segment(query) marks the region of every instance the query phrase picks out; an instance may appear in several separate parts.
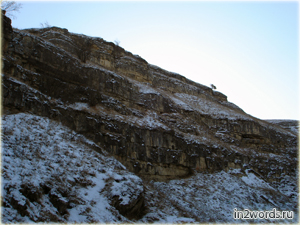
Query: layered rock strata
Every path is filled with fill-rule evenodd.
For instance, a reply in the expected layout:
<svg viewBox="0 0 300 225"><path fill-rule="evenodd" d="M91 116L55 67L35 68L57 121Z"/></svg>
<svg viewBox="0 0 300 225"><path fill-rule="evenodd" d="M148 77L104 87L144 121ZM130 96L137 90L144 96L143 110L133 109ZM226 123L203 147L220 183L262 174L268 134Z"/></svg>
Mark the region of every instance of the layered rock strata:
<svg viewBox="0 0 300 225"><path fill-rule="evenodd" d="M3 51L2 92L3 113L29 112L56 120L92 140L119 160L130 170L144 178L161 180L186 177L198 171L206 171L227 170L231 168L251 169L267 180L277 182L286 174L295 174L297 170L297 135L280 127L250 116L237 106L227 101L227 97L223 94L205 86L194 82L178 74L167 71L148 63L139 56L135 55L112 43L99 38L71 33L66 29L56 27L22 30L12 29L9 19L4 16L2 45Z"/></svg>

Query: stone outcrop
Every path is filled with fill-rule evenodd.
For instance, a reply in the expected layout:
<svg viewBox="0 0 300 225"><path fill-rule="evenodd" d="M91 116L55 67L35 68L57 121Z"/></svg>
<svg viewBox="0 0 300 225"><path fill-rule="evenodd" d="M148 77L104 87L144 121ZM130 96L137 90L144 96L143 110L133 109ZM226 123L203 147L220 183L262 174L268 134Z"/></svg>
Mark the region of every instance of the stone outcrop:
<svg viewBox="0 0 300 225"><path fill-rule="evenodd" d="M56 120L92 140L119 160L129 169L142 177L150 179L168 179L186 177L196 172L203 171L228 170L230 168L252 169L268 180L276 182L280 180L284 173L295 174L297 169L297 135L280 127L250 116L237 106L227 101L227 97L223 94L203 85L194 82L178 74L169 72L148 63L139 56L133 54L114 44L105 40L72 33L65 29L54 27L40 29L12 30L8 19L4 15L3 24L4 35L2 39L3 52L2 93L3 112L29 112Z"/></svg>
<svg viewBox="0 0 300 225"><path fill-rule="evenodd" d="M109 197L111 205L115 207L122 215L130 219L139 219L143 216L144 204L144 192L143 183L141 179L134 176L130 176L122 174L118 179L112 179L108 180L104 189L102 192Z"/></svg>
<svg viewBox="0 0 300 225"><path fill-rule="evenodd" d="M2 51L4 52L6 51L8 46L7 46L9 42L12 38L13 30L11 24L11 19L5 16L6 12L5 10L2 10L2 35L3 33L2 40L3 38L2 45Z"/></svg>
<svg viewBox="0 0 300 225"><path fill-rule="evenodd" d="M292 132L297 135L298 133L299 135L299 121L295 120L267 120L267 122L277 125L291 132Z"/></svg>

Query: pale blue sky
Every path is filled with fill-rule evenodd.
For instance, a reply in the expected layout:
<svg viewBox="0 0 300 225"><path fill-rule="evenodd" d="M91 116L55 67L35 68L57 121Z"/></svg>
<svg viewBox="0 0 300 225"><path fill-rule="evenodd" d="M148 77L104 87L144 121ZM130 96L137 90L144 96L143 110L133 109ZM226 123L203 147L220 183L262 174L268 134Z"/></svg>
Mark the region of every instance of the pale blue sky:
<svg viewBox="0 0 300 225"><path fill-rule="evenodd" d="M216 86L217 90L228 96L228 100L236 104L249 114L262 119L300 119L299 108L299 6L297 1L248 1L214 1L158 1L148 2L140 1L128 2L124 1L56 2L28 2L22 1L23 7L13 20L12 26L20 29L41 27L41 23L47 22L52 26L66 28L71 32L84 34L99 37L112 42L118 39L122 47L131 52L139 55L150 63L170 71L176 72L192 80L208 86L212 83Z"/></svg>

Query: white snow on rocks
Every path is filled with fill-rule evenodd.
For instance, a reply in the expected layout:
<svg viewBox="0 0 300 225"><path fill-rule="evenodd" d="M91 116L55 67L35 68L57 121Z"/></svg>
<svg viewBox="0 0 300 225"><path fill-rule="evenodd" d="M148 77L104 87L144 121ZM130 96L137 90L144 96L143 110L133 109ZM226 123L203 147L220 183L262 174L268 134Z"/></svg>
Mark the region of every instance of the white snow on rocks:
<svg viewBox="0 0 300 225"><path fill-rule="evenodd" d="M151 85L147 83L135 82L135 85L138 86L140 93L147 94L156 94L160 95L160 93L156 90L149 86Z"/></svg>
<svg viewBox="0 0 300 225"><path fill-rule="evenodd" d="M234 169L227 172L223 171L210 174L206 173L199 173L187 179L176 180L172 180L168 182L150 182L149 185L153 188L148 192L149 200L149 206L150 212L143 217L142 222L166 223L187 223L191 222L202 223L287 223L294 223L298 221L298 215L296 207L298 201L289 198L280 191L275 189L259 178L252 173L245 172L246 174L239 169ZM278 220L274 219L236 220L232 217L235 208L238 210L248 209L253 211L256 210L271 210L275 208L279 211L285 210L294 212L294 219ZM285 187L291 191L287 184ZM293 192L297 196L297 190Z"/></svg>
<svg viewBox="0 0 300 225"><path fill-rule="evenodd" d="M298 223L297 203L298 195L295 179L287 175L284 180L276 189L249 170L233 169L227 172L223 171L212 173L198 173L188 179L173 180L166 182L143 181L135 175L127 171L123 165L113 158L99 153L89 147L96 144L82 136L56 122L46 118L23 113L2 116L2 172L1 195L3 200L2 207L2 222L7 223L24 222L28 223L37 222L108 223L211 223L264 223L268 222L277 223ZM294 212L294 220L276 220L272 219L264 220L234 220L233 213L234 208L238 210L248 209L253 210L270 210L274 209ZM138 220L130 220L123 216L119 212L111 203L112 198L117 197L120 206L136 200L145 191L146 209L142 218ZM155 119L155 114L150 117Z"/></svg>
<svg viewBox="0 0 300 225"><path fill-rule="evenodd" d="M182 93L175 93L173 98L172 99L176 104L180 105L180 106L189 110L192 109L201 113L202 114L207 114L212 116L215 118L239 119L244 119L249 121L250 117L244 114L235 111L219 103L208 100L205 99L205 97L201 98L193 95Z"/></svg>
<svg viewBox="0 0 300 225"><path fill-rule="evenodd" d="M130 182L125 183L121 186L114 186L115 195L123 194L125 205L129 200L125 193L129 193L132 198L143 190L140 179L126 170L123 165L113 158L107 157L89 148L85 143L91 142L58 123L42 117L21 113L13 115L7 115L2 118L2 196L3 200L2 209L2 222L76 222L80 223L97 222L105 223L110 222L129 222L115 208L111 206L109 197L101 192L109 180L119 177Z"/></svg>

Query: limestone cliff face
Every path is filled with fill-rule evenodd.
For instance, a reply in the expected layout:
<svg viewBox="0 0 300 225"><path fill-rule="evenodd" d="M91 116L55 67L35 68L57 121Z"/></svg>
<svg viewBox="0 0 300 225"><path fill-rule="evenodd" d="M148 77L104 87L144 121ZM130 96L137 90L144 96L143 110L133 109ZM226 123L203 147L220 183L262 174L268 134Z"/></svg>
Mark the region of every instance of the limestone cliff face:
<svg viewBox="0 0 300 225"><path fill-rule="evenodd" d="M115 157L137 175L151 179L168 179L188 176L198 171L228 170L230 168L251 168L266 179L274 181L280 180L284 173L295 174L297 166L297 135L280 127L253 117L249 115L232 103L228 102L226 95L194 82L178 74L172 73L150 64L139 56L135 55L112 43L102 39L71 33L66 29L54 27L40 29L12 30L9 19L4 17L2 42L3 50L2 92L2 103L4 107L3 113L29 112L56 120L92 140Z"/></svg>

